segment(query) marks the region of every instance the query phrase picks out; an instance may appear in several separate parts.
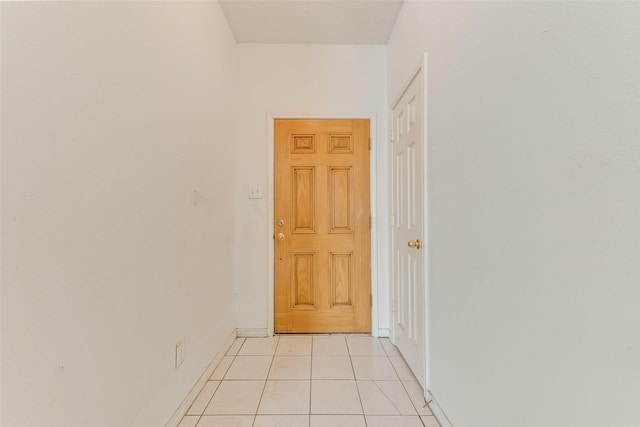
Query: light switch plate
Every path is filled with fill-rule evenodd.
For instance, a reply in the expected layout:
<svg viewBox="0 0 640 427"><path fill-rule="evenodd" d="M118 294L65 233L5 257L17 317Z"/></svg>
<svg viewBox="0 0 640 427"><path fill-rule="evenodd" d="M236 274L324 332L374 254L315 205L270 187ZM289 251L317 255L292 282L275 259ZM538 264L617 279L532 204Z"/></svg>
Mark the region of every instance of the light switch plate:
<svg viewBox="0 0 640 427"><path fill-rule="evenodd" d="M258 185L250 185L249 188L249 199L259 199L263 198L263 195L262 186Z"/></svg>

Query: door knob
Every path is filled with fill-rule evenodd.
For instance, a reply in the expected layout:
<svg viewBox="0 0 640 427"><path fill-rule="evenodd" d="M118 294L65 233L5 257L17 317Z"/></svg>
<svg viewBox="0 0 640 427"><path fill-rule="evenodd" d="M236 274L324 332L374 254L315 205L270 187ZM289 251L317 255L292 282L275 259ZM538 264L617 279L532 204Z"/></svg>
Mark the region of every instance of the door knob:
<svg viewBox="0 0 640 427"><path fill-rule="evenodd" d="M278 236L278 240L283 241L285 239L285 235L282 233L278 233L277 238Z"/></svg>
<svg viewBox="0 0 640 427"><path fill-rule="evenodd" d="M408 247L417 249L417 250L421 249L422 245L422 242L418 239L416 240L410 240L408 243Z"/></svg>
<svg viewBox="0 0 640 427"><path fill-rule="evenodd" d="M279 219L277 222L277 225L281 227L283 227L285 225L285 221L283 219Z"/></svg>

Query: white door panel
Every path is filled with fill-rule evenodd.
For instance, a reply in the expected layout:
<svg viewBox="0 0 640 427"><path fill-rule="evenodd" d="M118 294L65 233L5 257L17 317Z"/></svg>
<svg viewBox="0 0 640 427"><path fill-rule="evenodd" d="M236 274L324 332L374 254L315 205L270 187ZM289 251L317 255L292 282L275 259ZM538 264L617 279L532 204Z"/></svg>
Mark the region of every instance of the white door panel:
<svg viewBox="0 0 640 427"><path fill-rule="evenodd" d="M424 230L424 149L423 68L418 72L393 109L393 127L392 150L393 154L392 215L393 286L393 340L423 388L425 385L425 291L424 268L425 235Z"/></svg>

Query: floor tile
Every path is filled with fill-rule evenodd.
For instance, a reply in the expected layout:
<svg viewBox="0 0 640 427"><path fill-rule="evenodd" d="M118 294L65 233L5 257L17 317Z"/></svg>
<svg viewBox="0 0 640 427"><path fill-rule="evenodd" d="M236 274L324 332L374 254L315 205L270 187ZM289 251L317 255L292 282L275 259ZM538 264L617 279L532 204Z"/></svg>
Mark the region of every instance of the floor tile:
<svg viewBox="0 0 640 427"><path fill-rule="evenodd" d="M419 415L432 415L432 413L428 407L424 407L425 403L423 392L423 390L418 381L415 380L411 381L402 381L403 384Z"/></svg>
<svg viewBox="0 0 640 427"><path fill-rule="evenodd" d="M422 423L418 416L366 416L366 422L368 427L423 427Z"/></svg>
<svg viewBox="0 0 640 427"><path fill-rule="evenodd" d="M290 380L284 381L274 381L268 380L258 410L258 414L309 414L310 388L310 381L294 381Z"/></svg>
<svg viewBox="0 0 640 427"><path fill-rule="evenodd" d="M395 357L389 357L389 359L395 369L398 376L401 380L412 381L416 379L408 365L404 359L400 356Z"/></svg>
<svg viewBox="0 0 640 427"><path fill-rule="evenodd" d="M421 418L425 427L440 427L439 423L438 422L434 416L422 416L419 418Z"/></svg>
<svg viewBox="0 0 640 427"><path fill-rule="evenodd" d="M364 412L367 415L417 415L416 411L403 385L400 381L357 381L358 388Z"/></svg>
<svg viewBox="0 0 640 427"><path fill-rule="evenodd" d="M216 367L213 373L210 378L210 380L222 380L227 371L234 359L234 356L224 356Z"/></svg>
<svg viewBox="0 0 640 427"><path fill-rule="evenodd" d="M401 355L398 349L391 342L389 338L380 338L380 342L387 355L391 357L396 356L401 356Z"/></svg>
<svg viewBox="0 0 640 427"><path fill-rule="evenodd" d="M346 343L345 336L333 336L329 335L327 336L313 336L313 355L349 355L348 349Z"/></svg>
<svg viewBox="0 0 640 427"><path fill-rule="evenodd" d="M196 427L251 427L254 419L254 415L246 416L206 416L206 415L202 417Z"/></svg>
<svg viewBox="0 0 640 427"><path fill-rule="evenodd" d="M363 415L311 415L310 420L310 427L366 427L365 419Z"/></svg>
<svg viewBox="0 0 640 427"><path fill-rule="evenodd" d="M367 356L352 356L352 362L356 378L360 380L397 380L399 379L392 365L387 357Z"/></svg>
<svg viewBox="0 0 640 427"><path fill-rule="evenodd" d="M207 381L203 388L199 394L196 399L187 412L187 415L202 415L205 409L208 405L216 390L220 384L220 381Z"/></svg>
<svg viewBox="0 0 640 427"><path fill-rule="evenodd" d="M313 380L311 392L311 414L362 414L362 409L355 381L351 380Z"/></svg>
<svg viewBox="0 0 640 427"><path fill-rule="evenodd" d="M374 337L347 337L346 341L349 349L349 354L352 356L385 356L387 355L378 339Z"/></svg>
<svg viewBox="0 0 640 427"><path fill-rule="evenodd" d="M305 379L307 380L311 378L311 356L275 356L268 377L270 379Z"/></svg>
<svg viewBox="0 0 640 427"><path fill-rule="evenodd" d="M236 356L235 359L225 375L225 380L263 380L267 378L273 357L271 356Z"/></svg>
<svg viewBox="0 0 640 427"><path fill-rule="evenodd" d="M273 355L277 346L279 338L277 335L272 337L264 338L247 338L238 353L238 355Z"/></svg>
<svg viewBox="0 0 640 427"><path fill-rule="evenodd" d="M354 375L350 357L348 356L312 356L312 379L354 379Z"/></svg>
<svg viewBox="0 0 640 427"><path fill-rule="evenodd" d="M185 415L179 424L178 427L195 427L198 422L200 418L200 416L190 416L186 416Z"/></svg>
<svg viewBox="0 0 640 427"><path fill-rule="evenodd" d="M312 343L312 336L280 336L280 337L276 351L276 355L311 355Z"/></svg>
<svg viewBox="0 0 640 427"><path fill-rule="evenodd" d="M236 338L233 343L230 347L226 354L228 356L233 356L237 355L238 352L242 346L245 340L245 338Z"/></svg>
<svg viewBox="0 0 640 427"><path fill-rule="evenodd" d="M211 401L205 410L204 414L209 415L251 415L256 413L265 382L263 381L223 381L218 388Z"/></svg>
<svg viewBox="0 0 640 427"><path fill-rule="evenodd" d="M309 415L257 415L253 427L309 427Z"/></svg>

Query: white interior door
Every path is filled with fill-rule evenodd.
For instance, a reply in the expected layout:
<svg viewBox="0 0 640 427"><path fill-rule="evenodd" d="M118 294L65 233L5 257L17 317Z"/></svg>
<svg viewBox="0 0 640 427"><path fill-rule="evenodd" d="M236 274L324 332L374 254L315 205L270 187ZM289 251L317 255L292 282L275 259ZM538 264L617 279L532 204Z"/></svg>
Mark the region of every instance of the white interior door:
<svg viewBox="0 0 640 427"><path fill-rule="evenodd" d="M424 68L422 66L393 108L392 165L392 207L393 295L392 307L393 321L393 336L394 342L421 384L425 388L425 340L425 262L424 252L426 248L425 240L424 201L425 190L424 185L424 111L423 76Z"/></svg>

